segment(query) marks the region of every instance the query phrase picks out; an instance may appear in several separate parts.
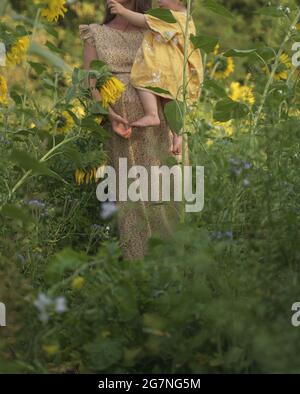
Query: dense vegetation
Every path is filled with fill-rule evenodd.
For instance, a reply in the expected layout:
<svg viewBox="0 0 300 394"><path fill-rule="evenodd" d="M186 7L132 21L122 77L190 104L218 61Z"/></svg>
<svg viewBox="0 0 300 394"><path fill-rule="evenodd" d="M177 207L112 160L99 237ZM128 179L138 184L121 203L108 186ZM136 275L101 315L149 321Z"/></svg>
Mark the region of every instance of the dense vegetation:
<svg viewBox="0 0 300 394"><path fill-rule="evenodd" d="M95 195L94 170L105 163L105 153L101 147L108 136L103 109L93 107L78 84L78 73L73 69L82 68L82 48L78 33L78 24L101 20L103 12L102 1L73 1L58 21L51 21L51 14L43 12L50 1L11 1L1 2L0 40L7 46L7 65L0 67L0 196L1 211L0 272L0 301L7 305L8 326L0 329L0 372L7 372L250 372L300 372L298 329L291 325L291 305L299 299L299 227L300 155L299 71L292 63L292 44L300 40L298 19L300 10L295 1L277 2L230 0L196 2L194 13L205 67L205 81L200 102L189 114L187 123L192 164L205 166L205 206L202 212L187 215L170 240L151 238L149 252L143 261L131 263L122 259L117 239L115 216L104 218Z"/></svg>

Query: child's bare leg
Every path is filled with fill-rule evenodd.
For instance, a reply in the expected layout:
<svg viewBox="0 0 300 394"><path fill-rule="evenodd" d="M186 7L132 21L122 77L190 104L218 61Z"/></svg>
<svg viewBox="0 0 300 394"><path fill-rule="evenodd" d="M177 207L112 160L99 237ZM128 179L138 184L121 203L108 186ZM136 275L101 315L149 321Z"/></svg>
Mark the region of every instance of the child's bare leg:
<svg viewBox="0 0 300 394"><path fill-rule="evenodd" d="M157 101L156 95L151 92L142 90L138 90L139 95L144 109L145 115L141 118L131 124L131 126L137 127L141 127L158 126L160 123L160 118L159 120Z"/></svg>

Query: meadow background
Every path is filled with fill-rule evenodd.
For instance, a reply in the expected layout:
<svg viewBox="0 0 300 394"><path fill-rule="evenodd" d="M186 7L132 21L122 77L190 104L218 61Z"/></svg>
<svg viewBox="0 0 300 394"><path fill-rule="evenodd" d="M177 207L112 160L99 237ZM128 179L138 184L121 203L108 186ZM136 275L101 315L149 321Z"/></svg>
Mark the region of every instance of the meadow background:
<svg viewBox="0 0 300 394"><path fill-rule="evenodd" d="M47 7L65 2L49 0L3 0L0 6L0 39L7 47L7 65L0 67L0 234L0 301L6 303L8 326L0 329L0 372L49 373L121 372L242 373L251 372L284 373L300 373L300 329L291 325L291 305L300 299L299 276L300 245L299 238L300 145L299 70L292 65L292 44L300 40L299 4L295 1L231 0L195 2L194 16L199 36L196 41L202 52L205 69L205 82L199 104L189 112L187 127L192 164L205 166L205 206L203 212L187 215L170 241L151 238L149 252L143 261L130 263L122 259L117 240L116 216L96 200L95 170L106 163L102 143L107 137L105 114L89 105L78 85L76 68L82 68L82 46L78 31L78 24L101 22L103 14L103 1L68 1L64 12L56 22Z"/></svg>

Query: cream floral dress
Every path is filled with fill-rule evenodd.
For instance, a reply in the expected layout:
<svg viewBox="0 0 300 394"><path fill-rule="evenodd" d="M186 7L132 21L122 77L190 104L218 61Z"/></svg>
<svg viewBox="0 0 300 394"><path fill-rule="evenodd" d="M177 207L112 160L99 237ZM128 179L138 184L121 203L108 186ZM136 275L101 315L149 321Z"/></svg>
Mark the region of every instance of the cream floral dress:
<svg viewBox="0 0 300 394"><path fill-rule="evenodd" d="M131 122L143 116L143 108L136 90L130 82L130 74L136 54L142 43L144 32L137 30L124 32L107 26L93 23L89 25L80 25L79 30L81 39L88 42L96 48L99 60L104 61L110 69L126 86L125 92L114 106L116 113L126 117ZM131 260L143 258L147 250L147 243L150 237L155 236L160 238L171 236L173 229L179 218L177 203L150 202L144 201L135 202L117 201L118 211L118 218L119 238L124 258ZM170 156L171 134L167 125L160 104L159 113L161 121L161 125L157 127L141 128L134 128L131 138L127 140L121 137L112 131L106 147L109 159L109 164L115 168L118 179L119 158L127 158L128 169L132 166L137 165L144 166L150 174L150 166L159 166L165 164ZM149 195L151 191L149 187Z"/></svg>

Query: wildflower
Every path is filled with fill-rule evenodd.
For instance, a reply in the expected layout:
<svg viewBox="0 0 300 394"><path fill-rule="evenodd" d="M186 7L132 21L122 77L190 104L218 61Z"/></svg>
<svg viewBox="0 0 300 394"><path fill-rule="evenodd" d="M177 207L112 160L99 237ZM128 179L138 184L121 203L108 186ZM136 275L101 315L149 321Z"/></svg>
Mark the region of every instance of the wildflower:
<svg viewBox="0 0 300 394"><path fill-rule="evenodd" d="M114 215L117 210L116 204L113 202L104 202L106 203L102 203L101 208L101 212L100 214L101 218L105 220L109 218Z"/></svg>
<svg viewBox="0 0 300 394"><path fill-rule="evenodd" d="M40 314L39 315L40 320L44 323L47 323L49 319L49 315L47 310L48 308L52 303L52 302L51 298L47 297L44 293L40 293L38 296L37 300L34 301L34 305L38 310Z"/></svg>
<svg viewBox="0 0 300 394"><path fill-rule="evenodd" d="M73 113L78 117L76 118L82 119L86 114L84 107L82 105L78 105L72 109Z"/></svg>
<svg viewBox="0 0 300 394"><path fill-rule="evenodd" d="M223 132L224 132L226 136L231 136L233 133L233 129L231 120L224 122L219 121L215 121L214 124L215 128L219 129Z"/></svg>
<svg viewBox="0 0 300 394"><path fill-rule="evenodd" d="M245 178L243 181L243 185L246 187L248 187L250 185L250 181L249 180Z"/></svg>
<svg viewBox="0 0 300 394"><path fill-rule="evenodd" d="M72 280L72 281L71 285L72 289L76 290L80 290L84 285L85 284L85 280L82 276L78 276L76 277Z"/></svg>
<svg viewBox="0 0 300 394"><path fill-rule="evenodd" d="M102 117L104 116L98 115L95 117L95 122L99 125L101 125L103 121L104 118Z"/></svg>
<svg viewBox="0 0 300 394"><path fill-rule="evenodd" d="M19 64L23 62L26 58L28 52L29 44L29 40L28 36L23 36L25 37L22 37L12 46L7 54L7 62L8 66L14 66Z"/></svg>
<svg viewBox="0 0 300 394"><path fill-rule="evenodd" d="M249 86L244 86L242 85L238 82L232 82L230 85L230 93L229 97L233 100L236 101L240 101L251 104L252 106L255 102L255 100L252 88Z"/></svg>
<svg viewBox="0 0 300 394"><path fill-rule="evenodd" d="M43 346L43 350L48 356L52 356L59 352L59 346L56 344L48 344L50 345L45 345Z"/></svg>
<svg viewBox="0 0 300 394"><path fill-rule="evenodd" d="M0 105L7 105L8 103L8 89L6 80L1 74L0 77Z"/></svg>
<svg viewBox="0 0 300 394"><path fill-rule="evenodd" d="M119 98L125 89L125 85L117 78L113 76L105 82L104 85L102 85L100 89L100 93L102 101L102 106L106 107L110 104L114 104Z"/></svg>
<svg viewBox="0 0 300 394"><path fill-rule="evenodd" d="M230 230L224 232L220 231L216 231L211 233L210 235L210 239L213 240L220 240L228 238L229 239L233 239L233 232Z"/></svg>
<svg viewBox="0 0 300 394"><path fill-rule="evenodd" d="M97 169L98 168L94 167L88 170L76 169L75 174L75 178L76 184L80 185L84 183L86 183L87 184L97 180Z"/></svg>
<svg viewBox="0 0 300 394"><path fill-rule="evenodd" d="M46 18L49 22L57 22L60 16L63 17L67 11L67 8L65 7L66 3L66 0L47 0L47 7L42 10L41 15Z"/></svg>
<svg viewBox="0 0 300 394"><path fill-rule="evenodd" d="M49 320L50 315L49 317L50 312L54 311L57 313L63 313L67 311L66 300L63 296L53 299L47 296L43 293L39 293L38 298L33 302L34 306L38 309L39 313L39 317L40 319L43 323L47 323Z"/></svg>
<svg viewBox="0 0 300 394"><path fill-rule="evenodd" d="M70 115L68 111L63 111L61 115L57 118L57 131L61 133L65 133L69 131L73 126L75 123L72 116Z"/></svg>
<svg viewBox="0 0 300 394"><path fill-rule="evenodd" d="M67 306L65 297L61 296L62 297L57 297L54 301L54 308L57 313L63 313L67 311Z"/></svg>
<svg viewBox="0 0 300 394"><path fill-rule="evenodd" d="M33 200L28 201L28 206L35 208L36 208L40 209L45 208L45 203L42 202L38 200L35 199Z"/></svg>
<svg viewBox="0 0 300 394"><path fill-rule="evenodd" d="M214 76L217 80L229 78L228 77L233 73L234 69L234 62L232 57L227 57L223 56L220 54L218 54L219 48L219 44L217 44L214 51L215 58L214 61L210 62L207 63L208 68L212 71L214 70Z"/></svg>

